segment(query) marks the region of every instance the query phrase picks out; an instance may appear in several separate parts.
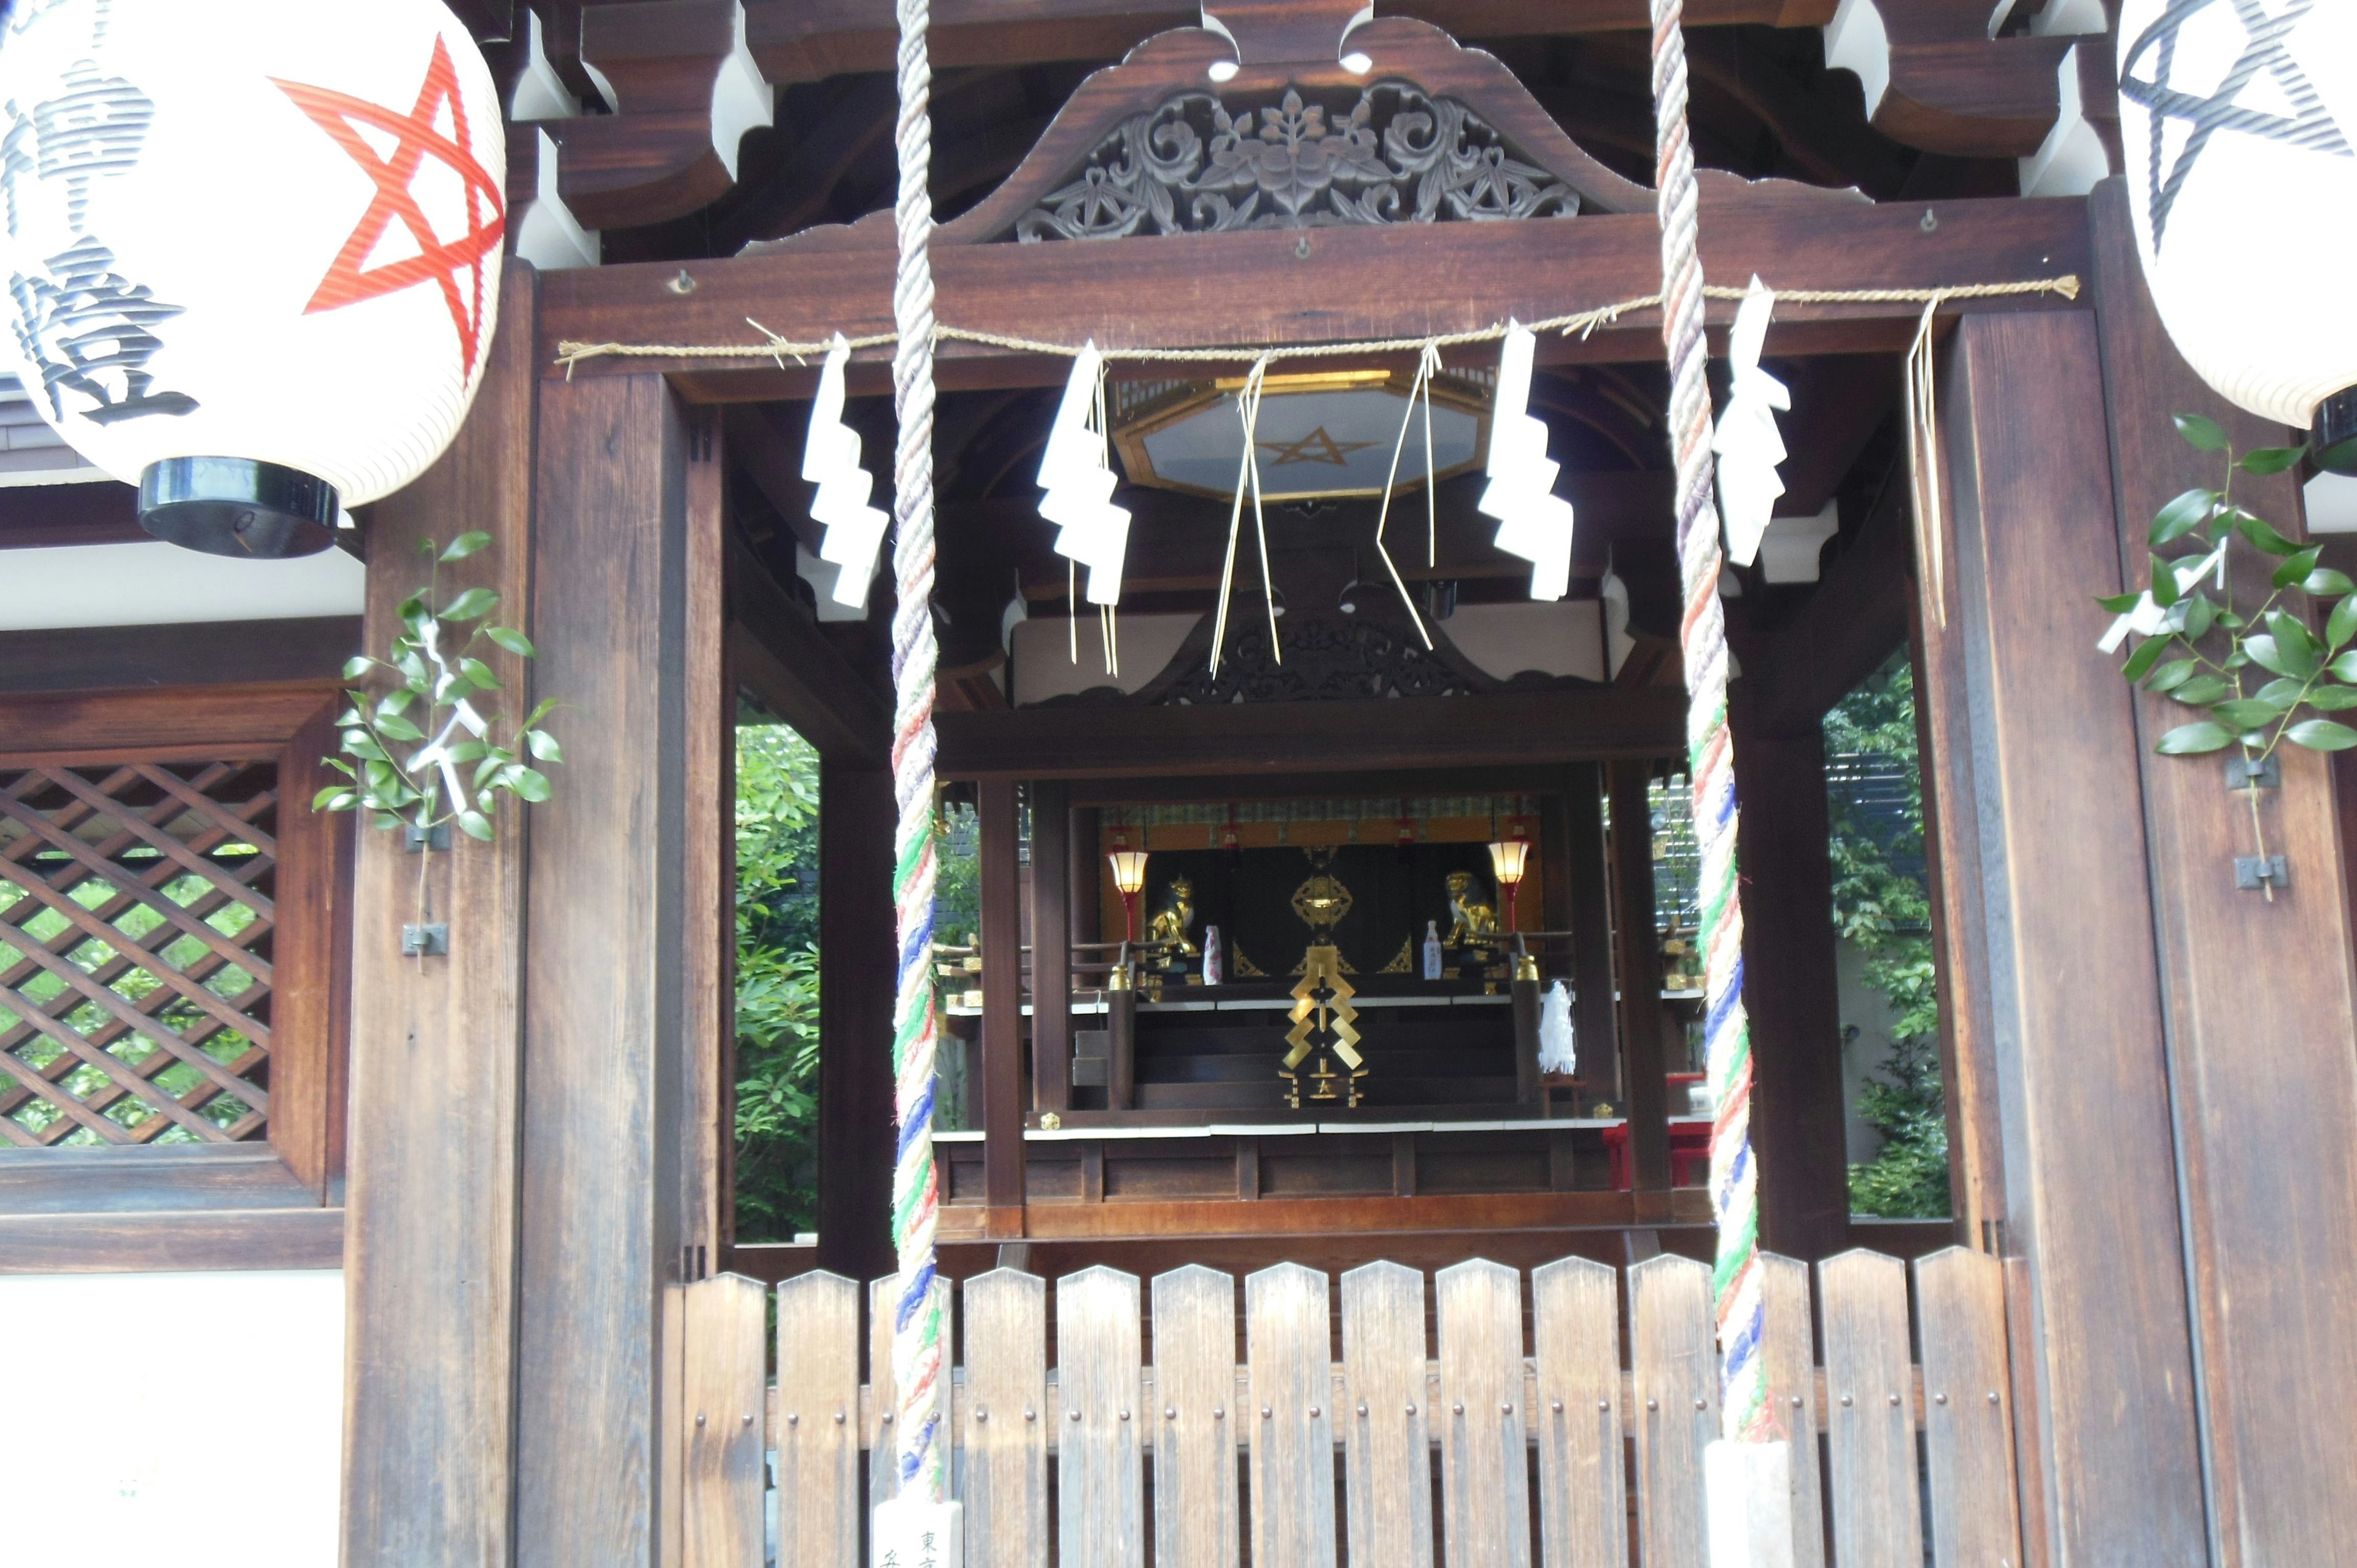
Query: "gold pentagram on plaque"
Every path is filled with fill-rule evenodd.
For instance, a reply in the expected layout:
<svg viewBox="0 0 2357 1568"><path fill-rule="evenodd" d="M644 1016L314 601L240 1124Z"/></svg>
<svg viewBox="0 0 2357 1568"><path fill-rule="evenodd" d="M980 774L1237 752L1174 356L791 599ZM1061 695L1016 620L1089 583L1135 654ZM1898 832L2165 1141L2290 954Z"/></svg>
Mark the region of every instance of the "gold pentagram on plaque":
<svg viewBox="0 0 2357 1568"><path fill-rule="evenodd" d="M1315 463L1342 467L1348 467L1348 454L1379 445L1373 442L1337 442L1321 424L1307 435L1291 442L1266 440L1256 441L1255 445L1269 455L1270 466L1275 467Z"/></svg>

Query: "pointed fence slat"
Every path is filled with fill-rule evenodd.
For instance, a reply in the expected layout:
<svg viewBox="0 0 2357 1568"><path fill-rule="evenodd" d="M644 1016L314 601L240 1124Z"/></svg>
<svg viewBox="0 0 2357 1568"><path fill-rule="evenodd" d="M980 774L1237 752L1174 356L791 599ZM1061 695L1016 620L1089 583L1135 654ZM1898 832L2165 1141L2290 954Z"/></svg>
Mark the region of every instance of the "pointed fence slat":
<svg viewBox="0 0 2357 1568"><path fill-rule="evenodd" d="M1240 1417L1235 1405L1236 1288L1233 1276L1195 1264L1157 1275L1149 1284L1154 1343L1154 1409L1141 1417L1151 1423L1155 1462L1154 1532L1156 1563L1214 1568L1236 1568L1241 1544L1235 1433Z"/></svg>
<svg viewBox="0 0 2357 1568"><path fill-rule="evenodd" d="M1340 1281L1346 1399L1345 1412L1348 1553L1351 1568L1433 1568L1431 1466L1427 1403L1424 1275L1396 1263L1378 1262L1346 1272Z"/></svg>
<svg viewBox="0 0 2357 1568"><path fill-rule="evenodd" d="M869 1283L869 1342L868 1363L873 1398L868 1408L863 1441L870 1451L867 1494L871 1508L898 1495L899 1486L898 1475L897 1384L891 1359L892 1329L898 1282L896 1276L884 1276ZM956 1344L953 1330L953 1295L947 1282L937 1277L933 1285L941 1308L941 1335L944 1349L942 1371L943 1386L940 1414L944 1436L954 1430L949 1348Z"/></svg>
<svg viewBox="0 0 2357 1568"><path fill-rule="evenodd" d="M1825 1552L1813 1316L1806 1263L1773 1254L1760 1255L1765 1326L1763 1358L1770 1416L1790 1444L1791 1507L1793 1530L1792 1568L1825 1568Z"/></svg>
<svg viewBox="0 0 2357 1568"><path fill-rule="evenodd" d="M1257 1272L1245 1280L1251 1400L1250 1487L1253 1562L1295 1568L1331 1568L1337 1562L1329 1306L1327 1277L1322 1273L1287 1262Z"/></svg>
<svg viewBox="0 0 2357 1568"><path fill-rule="evenodd" d="M1717 1377L1709 1267L1690 1259L1663 1253L1627 1270L1635 1408L1632 1412L1641 1552L1646 1568L1706 1568L1704 1449L1717 1434Z"/></svg>
<svg viewBox="0 0 2357 1568"><path fill-rule="evenodd" d="M777 1291L778 1418L773 1425L779 1520L779 1568L852 1568L858 1561L863 1503L858 1490L860 1285L837 1274L813 1272L781 1283Z"/></svg>
<svg viewBox="0 0 2357 1568"><path fill-rule="evenodd" d="M1059 1457L1058 1519L1059 1562L1062 1568L1144 1568L1143 1474L1138 1414L1142 1382L1139 1282L1134 1275L1100 1266L1061 1277L1056 1285L1057 1357L1061 1410L1055 1412Z"/></svg>
<svg viewBox="0 0 2357 1568"><path fill-rule="evenodd" d="M1904 1266L1893 1258L1856 1251L1820 1262L1818 1269L1828 1391L1828 1466L1833 1537L1840 1568L1921 1568L1922 1555Z"/></svg>
<svg viewBox="0 0 2357 1568"><path fill-rule="evenodd" d="M1537 1403L1533 1413L1539 1434L1543 1562L1545 1568L1628 1568L1627 1498L1620 1409L1621 1380L1616 1271L1602 1263L1572 1257L1536 1269L1532 1277Z"/></svg>
<svg viewBox="0 0 2357 1568"><path fill-rule="evenodd" d="M964 1568L1046 1568L1049 1562L1046 1342L1046 1285L1039 1276L1000 1268L970 1279L963 1288L964 1320L964 1382L957 1435L964 1448L962 1487Z"/></svg>
<svg viewBox="0 0 2357 1568"><path fill-rule="evenodd" d="M683 1470L683 1549L684 1568L762 1568L765 1557L764 1488L768 1473L762 1398L766 1371L766 1288L758 1280L726 1273L684 1286L683 1408L687 1417Z"/></svg>
<svg viewBox="0 0 2357 1568"><path fill-rule="evenodd" d="M1447 1568L1530 1568L1531 1545L1520 1279L1516 1271L1484 1260L1474 1260L1443 1270L1435 1279L1441 1373L1444 1525Z"/></svg>
<svg viewBox="0 0 2357 1568"><path fill-rule="evenodd" d="M963 1290L969 1326L947 1423L974 1568L1046 1568L1052 1493L1059 1568L1142 1568L1146 1561L1236 1568L1240 1559L1287 1568L1530 1568L1534 1559L1529 1471L1535 1453L1540 1497L1535 1556L1542 1568L1706 1568L1704 1453L1717 1433L1717 1369L1706 1265L1663 1255L1626 1271L1629 1371L1621 1371L1616 1270L1570 1258L1532 1273L1532 1357L1523 1358L1519 1274L1480 1260L1446 1270L1433 1281L1439 1359L1427 1359L1426 1277L1393 1263L1371 1263L1343 1276L1339 1383L1324 1273L1282 1263L1245 1282L1245 1364L1236 1364L1235 1281L1193 1265L1153 1281L1156 1368L1144 1371L1137 1277L1099 1267L1056 1283L1056 1370L1048 1370L1046 1284L1014 1270L977 1276ZM1911 1278L1922 1365L1910 1362L1908 1267L1863 1251L1818 1263L1814 1335L1808 1267L1765 1257L1766 1359L1772 1413L1793 1446L1794 1568L1922 1568L1926 1514L1935 1563L2020 1562L2002 1264L1953 1248L1916 1262ZM767 1392L775 1458L778 1568L856 1568L871 1492L859 1482L863 1449L890 1482L889 1281L873 1284L871 1388L860 1386L862 1285L822 1272L778 1286L777 1385L761 1387L760 1287L730 1275L681 1288L680 1429L665 1460L679 1487L682 1568L748 1568L759 1560L764 1480L755 1412ZM1349 1537L1346 1560L1337 1541L1337 1444ZM1149 1451L1157 1477L1150 1527L1143 1480Z"/></svg>
<svg viewBox="0 0 2357 1568"><path fill-rule="evenodd" d="M1921 1330L1931 1522L1935 1560L1942 1564L2022 1562L2008 1408L2002 1264L1996 1258L1953 1246L1916 1262L1914 1271Z"/></svg>

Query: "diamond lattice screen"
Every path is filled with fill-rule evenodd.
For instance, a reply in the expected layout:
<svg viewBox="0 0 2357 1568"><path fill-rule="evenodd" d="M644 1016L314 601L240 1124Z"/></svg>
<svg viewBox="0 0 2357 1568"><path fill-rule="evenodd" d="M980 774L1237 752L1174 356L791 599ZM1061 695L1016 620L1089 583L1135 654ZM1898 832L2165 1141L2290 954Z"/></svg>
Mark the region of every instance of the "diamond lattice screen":
<svg viewBox="0 0 2357 1568"><path fill-rule="evenodd" d="M268 1111L277 768L273 761L221 760L0 768L0 1144L31 1146L232 1142L264 1136Z"/></svg>

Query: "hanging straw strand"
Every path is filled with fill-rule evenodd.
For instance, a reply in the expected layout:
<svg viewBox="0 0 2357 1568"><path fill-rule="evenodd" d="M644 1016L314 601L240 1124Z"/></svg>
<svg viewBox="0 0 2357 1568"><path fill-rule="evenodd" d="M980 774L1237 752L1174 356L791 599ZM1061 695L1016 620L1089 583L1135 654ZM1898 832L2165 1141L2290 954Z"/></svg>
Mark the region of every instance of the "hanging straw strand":
<svg viewBox="0 0 2357 1568"><path fill-rule="evenodd" d="M1663 273L1663 333L1672 376L1669 423L1674 457L1678 547L1684 594L1682 641L1688 701L1687 732L1694 823L1700 848L1700 933L1706 952L1706 1060L1716 1108L1709 1181L1718 1227L1714 1286L1721 1369L1721 1422L1726 1437L1758 1441L1770 1436L1761 1346L1764 1315L1758 1243L1756 1167L1749 1138L1749 1047L1742 991L1742 923L1736 869L1738 808L1727 703L1727 653L1717 587L1722 570L1717 516L1711 499L1711 409L1706 377L1704 283L1698 251L1698 200L1687 118L1687 78L1680 0L1652 0L1653 81L1657 130L1657 184Z"/></svg>
<svg viewBox="0 0 2357 1568"><path fill-rule="evenodd" d="M942 1406L944 1289L936 1279L937 1176L931 1150L937 1036L933 1004L932 936L937 865L934 835L936 738L933 723L938 653L931 612L935 554L932 457L935 323L931 242L929 0L899 0L897 268L893 299L896 328L893 380L899 436L895 469L893 671L896 693L892 762L898 815L893 880L898 945L893 1050L898 1139L892 1217L898 1270L891 1357L898 1398L898 1475L900 1491L936 1503L948 1497L947 1446L939 1431Z"/></svg>

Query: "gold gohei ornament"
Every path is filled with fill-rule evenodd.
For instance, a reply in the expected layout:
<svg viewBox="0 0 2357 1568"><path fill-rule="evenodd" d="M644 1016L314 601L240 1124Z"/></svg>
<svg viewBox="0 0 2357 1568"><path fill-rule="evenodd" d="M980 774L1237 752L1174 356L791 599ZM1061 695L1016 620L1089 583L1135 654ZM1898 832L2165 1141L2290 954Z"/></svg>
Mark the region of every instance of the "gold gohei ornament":
<svg viewBox="0 0 2357 1568"><path fill-rule="evenodd" d="M1316 941L1306 951L1302 977L1291 992L1296 1000L1289 1015L1293 1025L1286 1036L1289 1048L1278 1066L1279 1076L1287 1080L1287 1104L1297 1110L1302 1104L1300 1068L1305 1061L1316 1058L1309 1077L1315 1086L1309 1097L1314 1102L1343 1100L1349 1108L1357 1108L1367 1068L1357 1048L1356 1011L1351 1002L1356 992L1344 975L1339 950L1330 942Z"/></svg>

